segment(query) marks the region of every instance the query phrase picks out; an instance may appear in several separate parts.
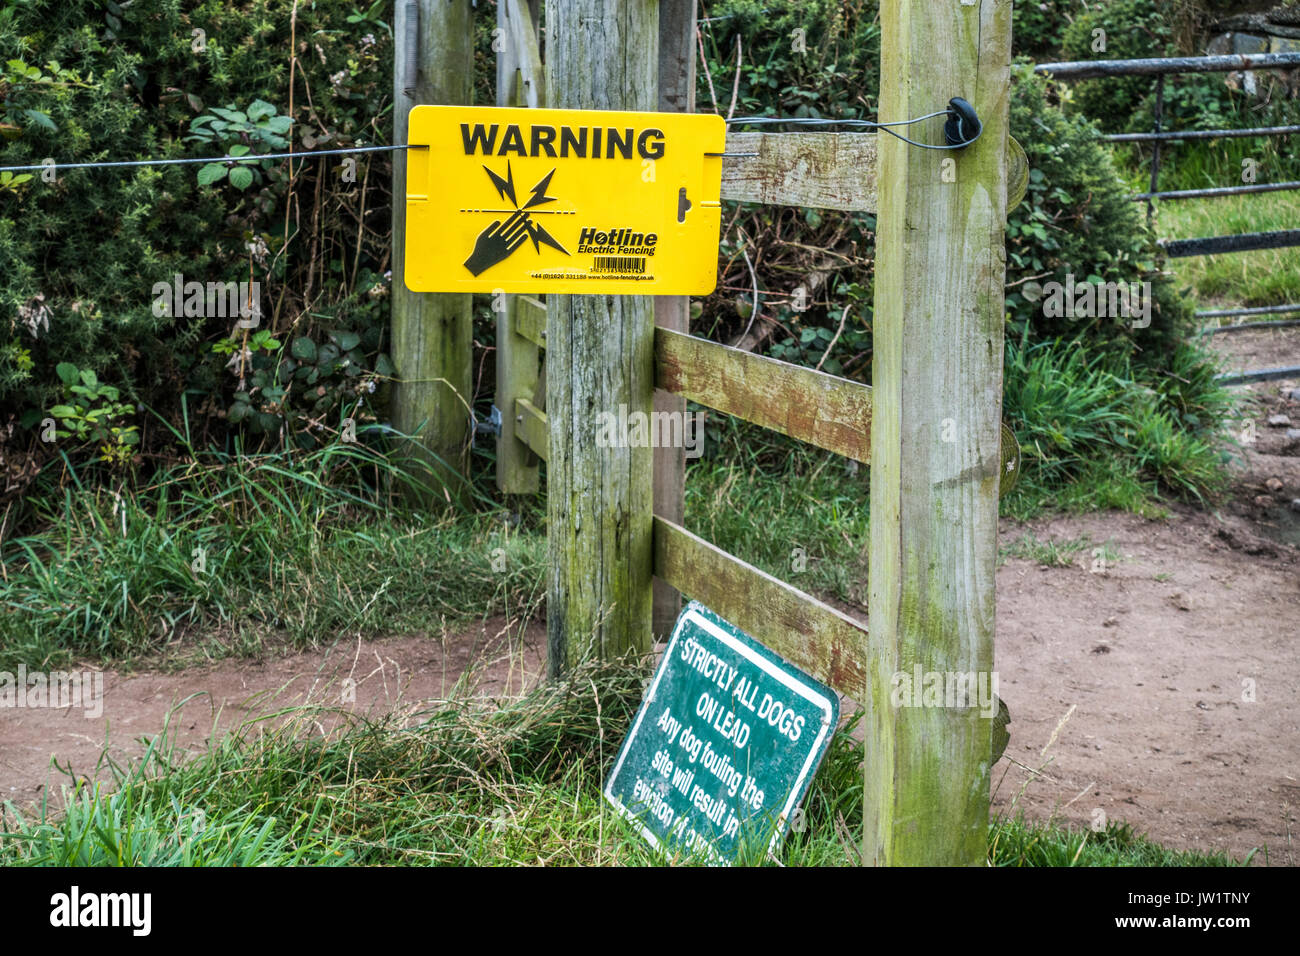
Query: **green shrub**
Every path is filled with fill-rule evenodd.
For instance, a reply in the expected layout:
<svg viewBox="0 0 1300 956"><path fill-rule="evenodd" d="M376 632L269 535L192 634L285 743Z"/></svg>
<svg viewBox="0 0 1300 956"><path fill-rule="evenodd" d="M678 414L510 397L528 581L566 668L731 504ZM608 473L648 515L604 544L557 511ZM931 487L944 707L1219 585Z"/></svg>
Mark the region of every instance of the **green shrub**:
<svg viewBox="0 0 1300 956"><path fill-rule="evenodd" d="M1030 57L1040 62L1054 60L1060 49L1063 33L1072 21L1073 15L1079 7L1078 0L1016 0L1013 10L1013 55Z"/></svg>
<svg viewBox="0 0 1300 956"><path fill-rule="evenodd" d="M0 183L0 312L10 319L0 327L0 427L22 422L9 440L26 444L64 392L55 367L68 362L178 425L185 398L197 433L224 444L231 432L275 446L294 433L311 445L316 426L346 400L352 411L365 373L380 371L386 327L387 210L391 163L387 154L357 154L355 176L346 178L341 158L288 162L68 170ZM0 12L0 165L194 157L279 151L292 139L295 150L382 143L391 135L383 105L391 96L391 36L377 6L362 14L351 0L295 4L290 0L168 0L120 5L110 0L23 0ZM289 353L252 347L233 316L208 317L155 307L154 283L171 283L176 274L204 283L255 281L262 286L260 330L286 343L304 338L329 352L331 336L357 340L310 385L276 392L301 366L280 370ZM169 432L158 428L142 436L143 452L165 452ZM48 459L53 447L32 442Z"/></svg>
<svg viewBox="0 0 1300 956"><path fill-rule="evenodd" d="M1011 130L1026 150L1031 172L1025 200L1007 218L1008 337L1028 343L1072 338L1092 352L1121 354L1140 367L1161 368L1190 328L1194 310L1182 296L1172 276L1162 270L1157 246L1143 219L1142 207L1129 200L1129 192L1105 146L1097 140L1097 129L1083 117L1068 116L1048 104L1049 84L1023 64L1016 66L1010 111ZM1064 283L1070 273L1081 283L1086 280L1121 283L1150 282L1150 325L1143 328L1139 319L1120 316L1075 319L1046 315L1043 301L1032 301L1026 294L1027 281Z"/></svg>
<svg viewBox="0 0 1300 956"><path fill-rule="evenodd" d="M1066 61L1101 59L1127 59L1173 55L1175 51L1171 26L1156 0L1109 0L1080 14L1064 32L1062 40L1062 56ZM1092 119L1106 132L1122 131L1139 104L1153 87L1153 77L1110 78L1077 82L1069 99L1071 109Z"/></svg>

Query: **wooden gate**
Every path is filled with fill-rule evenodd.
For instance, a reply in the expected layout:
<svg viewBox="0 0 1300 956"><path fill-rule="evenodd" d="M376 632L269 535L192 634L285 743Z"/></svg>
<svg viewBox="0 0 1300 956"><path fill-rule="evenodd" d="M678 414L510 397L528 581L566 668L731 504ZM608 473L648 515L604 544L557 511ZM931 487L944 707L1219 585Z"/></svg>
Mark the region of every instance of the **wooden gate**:
<svg viewBox="0 0 1300 956"><path fill-rule="evenodd" d="M727 199L877 213L873 387L687 335L684 299L657 308L647 377L661 394L659 408L679 408L688 399L871 466L870 627L713 545L682 527L680 448L659 455L652 509L643 467L601 504L610 528L593 531L567 501L583 486L572 475L598 473L613 460L593 439L594 424L574 414L575 392L558 390L555 381L600 358L574 354L575 328L589 335L593 325L569 299L602 299L620 334L644 342L635 297L497 296L498 485L504 493L536 492L539 460L549 460L552 560L548 613L554 673L582 651L576 620L600 628L611 610L584 576L594 566L556 557L556 543L604 533L587 555L611 547L631 609L620 608L617 640L599 642L600 651L647 650L676 611L662 595L653 623L650 610L651 579L701 601L800 667L865 707L867 732L865 863L983 863L987 838L991 721L972 709L891 707L891 676L903 671L990 672L993 666L994 572L1000 457L1004 253L1011 0L887 0L882 5L881 121L927 115L959 95L973 102L985 125L982 140L959 154L926 150L874 133L730 133L721 194ZM538 56L538 0L500 0L498 104L591 108L573 75L589 67L574 61L573 25L614 17L629 46L659 63L660 109L685 109L693 92L694 2L638 0L612 7L597 0L547 0L549 63ZM635 343L618 390L585 392L581 400L627 394L634 408L651 408ZM566 402L562 422L548 416L547 392ZM549 329L559 344L543 369ZM645 31L658 22L658 57ZM647 108L612 101L605 108Z"/></svg>

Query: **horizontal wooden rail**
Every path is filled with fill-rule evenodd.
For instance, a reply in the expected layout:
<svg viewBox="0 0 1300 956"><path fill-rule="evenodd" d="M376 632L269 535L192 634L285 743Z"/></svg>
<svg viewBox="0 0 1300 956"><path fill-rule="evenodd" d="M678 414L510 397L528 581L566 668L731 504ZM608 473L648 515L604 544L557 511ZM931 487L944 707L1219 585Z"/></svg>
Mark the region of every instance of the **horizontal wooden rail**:
<svg viewBox="0 0 1300 956"><path fill-rule="evenodd" d="M655 375L657 388L679 394L690 400L867 464L870 460L871 387L856 382L662 328L655 329Z"/></svg>
<svg viewBox="0 0 1300 956"><path fill-rule="evenodd" d="M721 198L739 201L869 212L876 210L877 134L813 132L785 133L736 132L726 135L726 151L729 156L722 166ZM739 153L758 153L757 157L734 156Z"/></svg>
<svg viewBox="0 0 1300 956"><path fill-rule="evenodd" d="M546 348L546 336L547 314L545 304L531 296L519 295L518 300L515 325L515 329L518 334L541 348Z"/></svg>
<svg viewBox="0 0 1300 956"><path fill-rule="evenodd" d="M654 573L669 585L710 608L800 668L855 701L864 701L866 693L868 642L866 626L813 597L727 553L676 524L655 515L654 522Z"/></svg>
<svg viewBox="0 0 1300 956"><path fill-rule="evenodd" d="M541 459L546 460L548 455L548 426L546 414L538 409L533 403L525 399L516 399L514 412L515 416L515 434Z"/></svg>

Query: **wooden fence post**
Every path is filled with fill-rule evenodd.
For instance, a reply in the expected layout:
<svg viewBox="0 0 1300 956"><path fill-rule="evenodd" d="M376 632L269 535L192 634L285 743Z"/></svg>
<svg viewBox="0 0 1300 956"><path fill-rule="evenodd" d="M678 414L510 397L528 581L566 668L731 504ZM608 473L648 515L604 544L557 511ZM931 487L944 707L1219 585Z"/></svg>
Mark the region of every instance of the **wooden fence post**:
<svg viewBox="0 0 1300 956"><path fill-rule="evenodd" d="M993 674L994 578L998 502L1004 306L1007 121L1012 0L885 0L882 4L881 121L898 121L945 109L951 97L962 96L975 106L984 126L979 142L960 151L921 150L884 134L879 139L879 204L877 217L870 495L869 626L870 665L866 728L864 860L875 864L984 864L987 849L991 722L977 707L893 706L893 674L984 675ZM907 127L910 139L941 145L942 119Z"/></svg>
<svg viewBox="0 0 1300 956"><path fill-rule="evenodd" d="M696 23L697 0L661 0L659 14L658 109L665 112L694 112L696 78L695 73ZM685 448L661 447L654 452L654 513L678 525L684 524ZM652 630L656 639L667 639L680 612L681 598L677 591L657 577L654 581ZM655 325L683 333L689 332L689 296L657 296L654 303ZM686 412L686 399L662 390L655 390L654 412L683 416Z"/></svg>
<svg viewBox="0 0 1300 956"><path fill-rule="evenodd" d="M414 293L404 283L406 154L398 149L393 155L392 357L398 373L390 404L393 427L406 434L420 433L420 438L406 453L427 461L435 483L444 483L452 495L464 492L472 423L472 316L470 295ZM441 0L397 0L394 24L395 52L394 87L394 143L407 142L409 110L416 104L467 104L472 102L473 56L473 17L470 3ZM407 49L412 18L415 22L414 49ZM415 64L406 62L414 54Z"/></svg>
<svg viewBox="0 0 1300 956"><path fill-rule="evenodd" d="M548 464L548 541L550 562L547 615L551 675L558 676L593 644L595 654L610 658L629 648L648 652L651 645L652 573L652 448L598 447L598 413L650 413L653 408L653 303L649 296L548 295L547 306L546 411L549 427ZM545 92L549 106L557 108L655 110L657 103L658 0L546 0Z"/></svg>
<svg viewBox="0 0 1300 956"><path fill-rule="evenodd" d="M492 309L496 315L496 405L502 416L501 430L497 440L497 488L505 494L533 494L539 489L539 458L518 438L515 408L515 399L535 400L539 376L539 347L518 332L517 325L521 302L519 296L493 293ZM497 62L497 106L541 105L541 73L538 46L537 15L541 0L501 0L498 4L499 51Z"/></svg>

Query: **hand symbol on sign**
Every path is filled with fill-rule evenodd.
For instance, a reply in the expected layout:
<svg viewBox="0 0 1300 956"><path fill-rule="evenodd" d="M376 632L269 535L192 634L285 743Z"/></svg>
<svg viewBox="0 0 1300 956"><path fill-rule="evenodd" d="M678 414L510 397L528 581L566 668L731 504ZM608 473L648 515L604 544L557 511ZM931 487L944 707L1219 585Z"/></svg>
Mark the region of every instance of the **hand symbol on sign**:
<svg viewBox="0 0 1300 956"><path fill-rule="evenodd" d="M530 234L529 227L530 222L528 214L522 210L516 210L503 224L501 220L496 220L478 236L472 255L464 264L474 276L480 275L483 271L504 260L526 241Z"/></svg>

